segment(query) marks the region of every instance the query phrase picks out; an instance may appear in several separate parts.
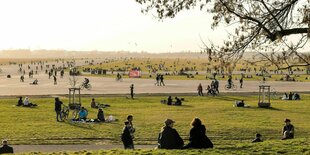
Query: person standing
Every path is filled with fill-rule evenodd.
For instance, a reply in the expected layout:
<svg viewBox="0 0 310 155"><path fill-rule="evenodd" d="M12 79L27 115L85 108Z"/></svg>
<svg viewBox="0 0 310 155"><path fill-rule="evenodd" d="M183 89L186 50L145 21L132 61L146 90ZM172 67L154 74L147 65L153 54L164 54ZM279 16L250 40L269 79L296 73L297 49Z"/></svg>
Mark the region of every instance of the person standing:
<svg viewBox="0 0 310 155"><path fill-rule="evenodd" d="M56 97L55 100L55 106L56 118L57 122L61 121L62 120L61 116L62 118L61 113L61 105L64 103L60 101L58 97Z"/></svg>
<svg viewBox="0 0 310 155"><path fill-rule="evenodd" d="M131 84L130 89L131 100L132 99L134 99L134 84Z"/></svg>
<svg viewBox="0 0 310 155"><path fill-rule="evenodd" d="M243 77L241 77L239 81L240 83L240 88L244 87L243 86Z"/></svg>
<svg viewBox="0 0 310 155"><path fill-rule="evenodd" d="M197 89L198 93L199 96L203 96L203 88L201 84L202 83L199 84Z"/></svg>
<svg viewBox="0 0 310 155"><path fill-rule="evenodd" d="M132 122L133 120L133 116L132 115L128 115L127 118L128 123L129 121L130 127L129 129L131 137L134 138L134 135L135 129Z"/></svg>
<svg viewBox="0 0 310 155"><path fill-rule="evenodd" d="M9 146L7 140L3 140L2 143L3 146L0 148L0 154L14 153L13 148Z"/></svg>
<svg viewBox="0 0 310 155"><path fill-rule="evenodd" d="M123 123L126 125L124 126L123 131L121 137L121 139L123 143L124 147L124 149L134 149L133 138L130 133L130 123L127 121Z"/></svg>

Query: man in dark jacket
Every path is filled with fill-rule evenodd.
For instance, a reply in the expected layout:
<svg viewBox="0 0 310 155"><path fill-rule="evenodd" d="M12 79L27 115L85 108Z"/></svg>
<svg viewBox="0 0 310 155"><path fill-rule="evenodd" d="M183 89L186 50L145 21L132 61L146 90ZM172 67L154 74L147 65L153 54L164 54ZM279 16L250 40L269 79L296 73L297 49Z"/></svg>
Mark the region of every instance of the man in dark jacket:
<svg viewBox="0 0 310 155"><path fill-rule="evenodd" d="M124 122L125 124L124 129L123 127L123 132L121 138L122 141L125 149L134 149L133 138L131 135L130 130L131 127L129 122L128 121Z"/></svg>
<svg viewBox="0 0 310 155"><path fill-rule="evenodd" d="M3 140L2 143L3 145L0 149L0 154L13 153L14 153L13 150L13 148L9 146L8 147L8 143L7 140Z"/></svg>
<svg viewBox="0 0 310 155"><path fill-rule="evenodd" d="M55 99L55 105L56 117L57 121L61 121L62 117L61 119L61 105L63 104L59 99L57 96Z"/></svg>
<svg viewBox="0 0 310 155"><path fill-rule="evenodd" d="M181 149L183 147L184 143L182 139L179 135L177 131L176 130L172 128L174 123L176 122L172 121L174 120L168 119L165 121L165 125L162 129L161 133L159 134L158 141L158 148L165 149Z"/></svg>
<svg viewBox="0 0 310 155"><path fill-rule="evenodd" d="M294 127L291 123L291 120L289 119L285 119L285 125L282 130L282 134L283 136L282 140L291 139L295 138L294 137Z"/></svg>

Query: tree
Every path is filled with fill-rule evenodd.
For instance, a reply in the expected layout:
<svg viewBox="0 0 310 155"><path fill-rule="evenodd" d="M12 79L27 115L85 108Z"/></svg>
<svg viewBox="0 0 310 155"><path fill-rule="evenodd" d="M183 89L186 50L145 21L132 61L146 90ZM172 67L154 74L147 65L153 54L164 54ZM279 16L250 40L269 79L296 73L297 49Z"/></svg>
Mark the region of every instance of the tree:
<svg viewBox="0 0 310 155"><path fill-rule="evenodd" d="M235 64L241 59L245 52L250 51L255 51L260 56L255 56L254 61L264 61L275 66L279 69L289 69L300 66L310 66L310 51L308 40L310 37L310 0L135 0L142 5L142 13L154 13L159 19L170 18L174 17L183 10L188 10L200 6L200 10L213 15L213 22L210 27L213 29L223 24L233 27L235 30L229 33L229 38L221 44L208 43L204 43L203 51L208 54L210 60L214 59L220 61L223 66L227 66L227 64ZM305 52L301 50L309 50Z"/></svg>

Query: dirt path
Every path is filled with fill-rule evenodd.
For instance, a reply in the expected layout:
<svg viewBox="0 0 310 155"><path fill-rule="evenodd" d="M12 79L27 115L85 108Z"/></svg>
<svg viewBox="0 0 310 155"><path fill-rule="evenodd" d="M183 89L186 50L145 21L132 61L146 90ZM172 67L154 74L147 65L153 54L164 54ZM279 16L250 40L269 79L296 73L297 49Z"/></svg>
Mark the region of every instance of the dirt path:
<svg viewBox="0 0 310 155"><path fill-rule="evenodd" d="M121 145L106 144L106 145L101 144L99 145L94 144L92 145L12 145L12 146L14 149L14 153L33 152L53 152L70 151L74 151L89 150L87 151L96 150L100 150L119 149L123 149L123 146ZM154 145L136 145L135 148L146 148L151 149L157 147Z"/></svg>

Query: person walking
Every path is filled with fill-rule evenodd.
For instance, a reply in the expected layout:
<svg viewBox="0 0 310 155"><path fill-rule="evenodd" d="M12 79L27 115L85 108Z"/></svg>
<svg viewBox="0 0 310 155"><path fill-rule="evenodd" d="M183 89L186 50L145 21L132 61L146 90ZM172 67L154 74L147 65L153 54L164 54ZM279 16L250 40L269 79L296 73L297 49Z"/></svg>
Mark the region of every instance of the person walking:
<svg viewBox="0 0 310 155"><path fill-rule="evenodd" d="M199 96L203 96L203 88L201 84L202 83L199 84L197 89L198 93Z"/></svg>
<svg viewBox="0 0 310 155"><path fill-rule="evenodd" d="M54 85L57 85L57 77L55 76L53 76L54 81Z"/></svg>
<svg viewBox="0 0 310 155"><path fill-rule="evenodd" d="M160 75L160 87L161 85L165 86L164 81L164 76L162 75Z"/></svg>
<svg viewBox="0 0 310 155"><path fill-rule="evenodd" d="M56 97L55 100L55 106L56 118L57 122L62 121L61 110L61 108L62 110L61 105L64 103L60 101L58 97Z"/></svg>
<svg viewBox="0 0 310 155"><path fill-rule="evenodd" d="M240 88L244 87L243 86L243 77L241 77L239 81L240 83Z"/></svg>

